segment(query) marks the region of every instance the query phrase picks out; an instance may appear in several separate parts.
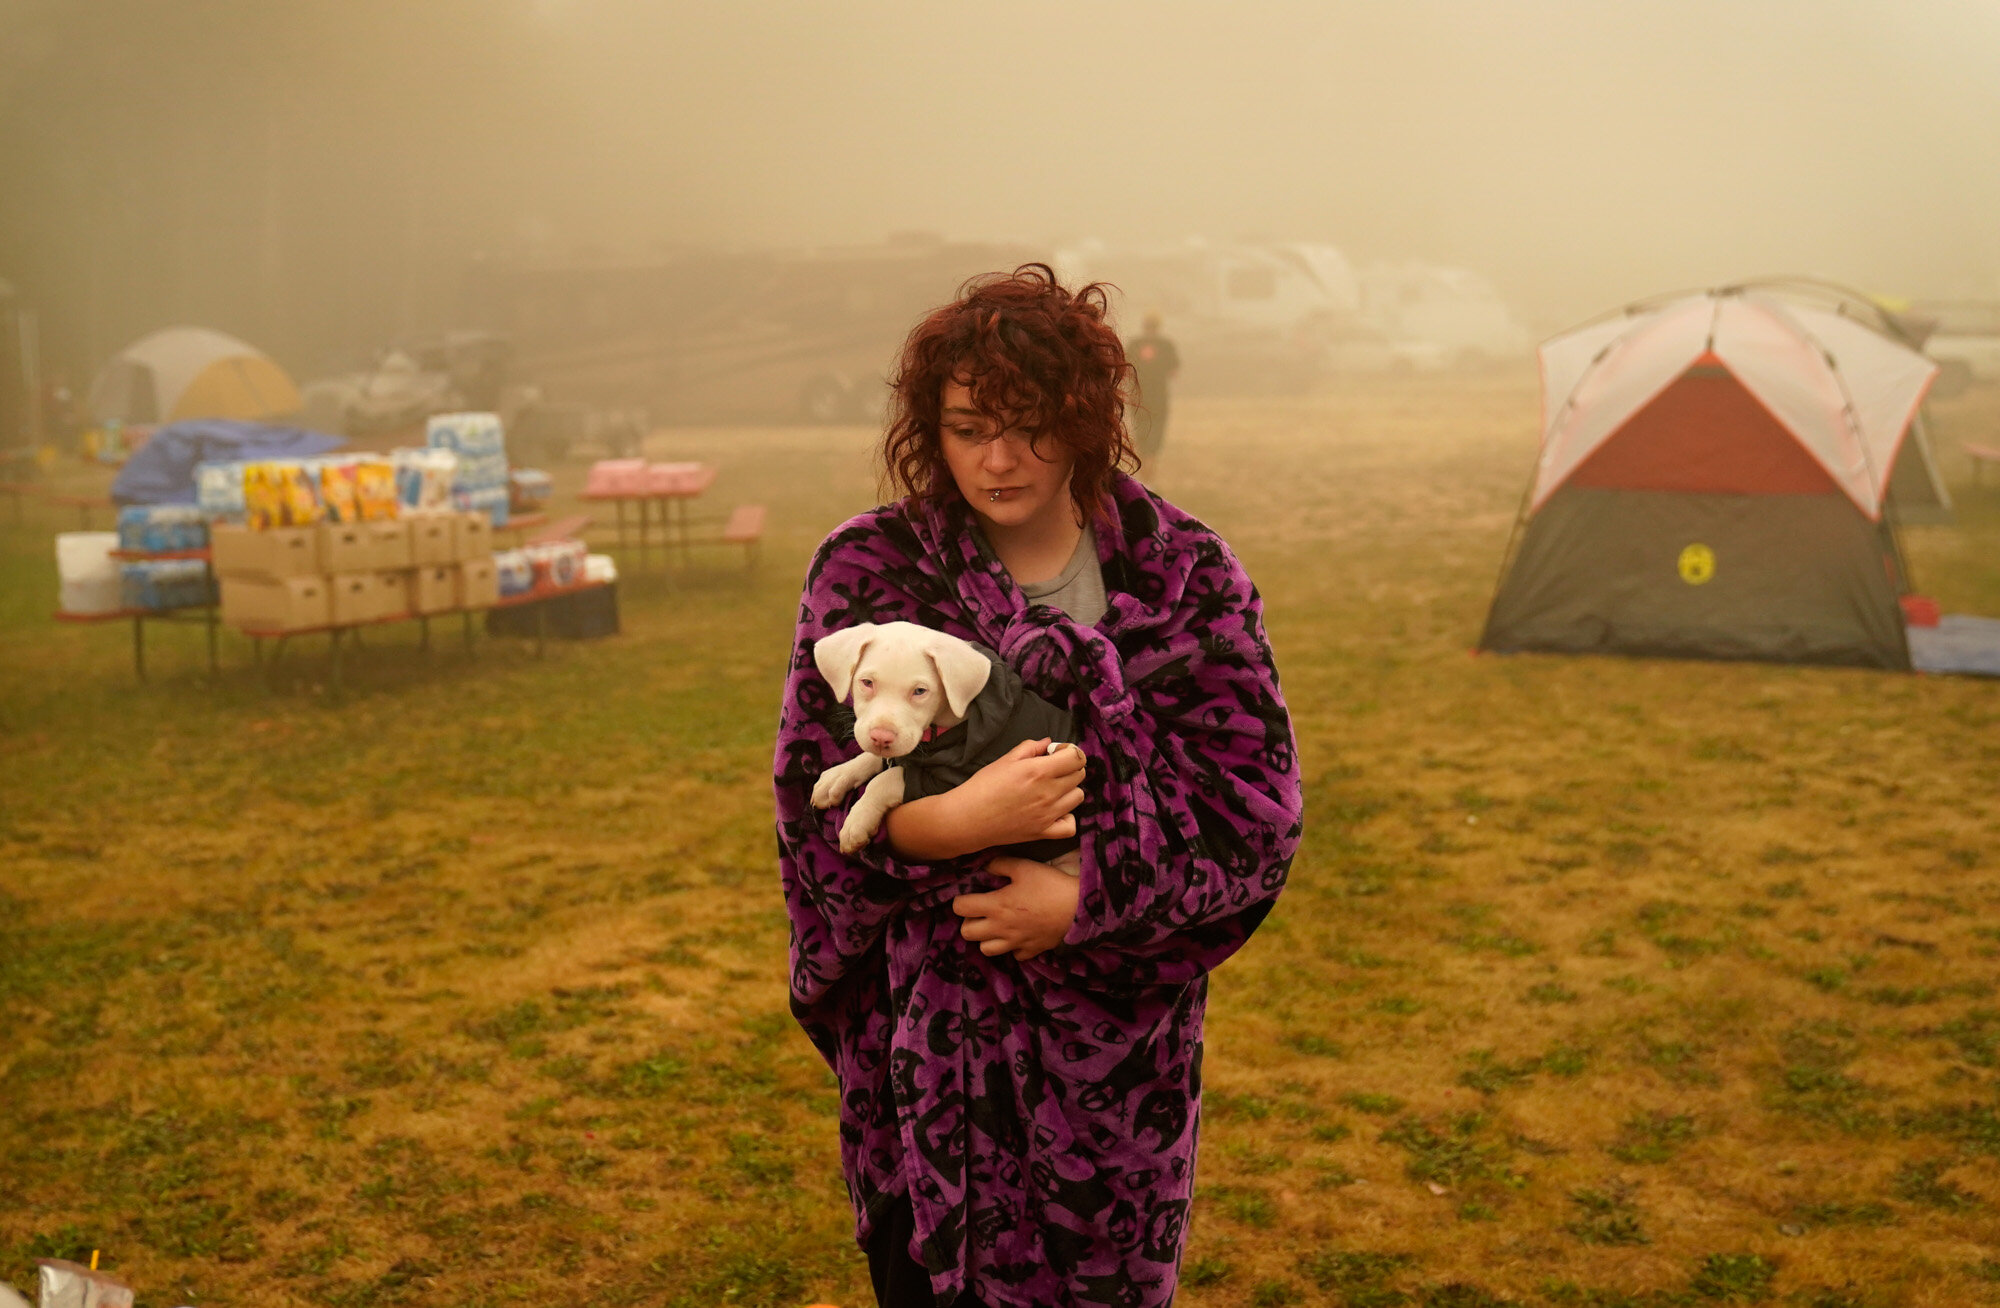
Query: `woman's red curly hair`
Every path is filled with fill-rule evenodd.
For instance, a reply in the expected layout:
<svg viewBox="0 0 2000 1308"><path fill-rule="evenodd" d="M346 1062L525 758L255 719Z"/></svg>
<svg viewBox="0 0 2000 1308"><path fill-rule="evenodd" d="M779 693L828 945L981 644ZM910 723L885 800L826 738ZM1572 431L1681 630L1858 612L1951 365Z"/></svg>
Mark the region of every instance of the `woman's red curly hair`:
<svg viewBox="0 0 2000 1308"><path fill-rule="evenodd" d="M1072 458L1071 495L1086 521L1104 512L1115 471L1138 466L1125 430L1124 411L1133 371L1120 340L1107 321L1110 288L1099 282L1068 291L1047 264L1027 263L1008 274L992 273L966 282L955 301L929 313L909 334L892 385L891 417L881 450L886 482L898 492L931 500L959 495L941 446L942 391L954 379L969 385L975 407L1005 427L1027 433L1037 454L1052 441Z"/></svg>

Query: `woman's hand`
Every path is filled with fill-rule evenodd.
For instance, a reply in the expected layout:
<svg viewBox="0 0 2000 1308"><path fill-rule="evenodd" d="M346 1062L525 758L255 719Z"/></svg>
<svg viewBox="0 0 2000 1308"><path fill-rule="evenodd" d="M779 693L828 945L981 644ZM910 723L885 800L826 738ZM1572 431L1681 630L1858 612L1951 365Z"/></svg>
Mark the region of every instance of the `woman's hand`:
<svg viewBox="0 0 2000 1308"><path fill-rule="evenodd" d="M1083 801L1084 757L1080 750L1064 749L1048 754L1049 739L1023 742L979 771L951 792L968 833L980 839L973 849L1044 839L1072 839L1077 834L1073 811Z"/></svg>
<svg viewBox="0 0 2000 1308"><path fill-rule="evenodd" d="M1039 839L1073 839L1077 833L1073 810L1082 802L1085 765L1081 750L1065 749L1047 755L1047 739L1022 743L951 790L892 808L885 822L889 846L903 858L932 861L965 855L995 846Z"/></svg>
<svg viewBox="0 0 2000 1308"><path fill-rule="evenodd" d="M957 896L952 903L952 911L965 919L961 926L962 938L978 943L982 954L991 957L1005 952L1024 962L1061 944L1076 916L1079 880L1045 863L1002 855L991 860L989 870L1008 879L1008 885L992 892Z"/></svg>

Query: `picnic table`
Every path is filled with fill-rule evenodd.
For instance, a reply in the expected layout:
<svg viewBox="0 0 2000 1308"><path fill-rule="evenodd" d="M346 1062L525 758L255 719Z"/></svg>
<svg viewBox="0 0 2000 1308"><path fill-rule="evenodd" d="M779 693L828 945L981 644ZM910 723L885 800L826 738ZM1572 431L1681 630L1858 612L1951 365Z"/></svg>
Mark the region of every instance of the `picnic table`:
<svg viewBox="0 0 2000 1308"><path fill-rule="evenodd" d="M84 495L46 494L42 497L48 503L59 508L75 508L79 514L80 530L90 530L94 513L100 510L115 513L116 505L108 495Z"/></svg>
<svg viewBox="0 0 2000 1308"><path fill-rule="evenodd" d="M627 504L636 506L639 566L645 567L650 546L649 533L653 509L657 505L663 556L677 542L685 565L691 548L689 505L714 483L717 471L711 464L695 463L651 469L643 483L630 489L585 491L581 499L614 505L618 546L622 554L627 547Z"/></svg>
<svg viewBox="0 0 2000 1308"><path fill-rule="evenodd" d="M205 627L208 670L212 678L218 673L218 603L213 572L207 571L207 600L206 604L159 609L124 608L102 612L80 613L60 611L55 614L56 622L73 625L94 625L108 622L131 621L133 630L133 655L136 678L142 683L147 680L145 664L145 627L148 622L179 624L199 623ZM206 565L210 559L210 550L204 549L155 552L115 549L110 552L111 557L124 561L200 560Z"/></svg>

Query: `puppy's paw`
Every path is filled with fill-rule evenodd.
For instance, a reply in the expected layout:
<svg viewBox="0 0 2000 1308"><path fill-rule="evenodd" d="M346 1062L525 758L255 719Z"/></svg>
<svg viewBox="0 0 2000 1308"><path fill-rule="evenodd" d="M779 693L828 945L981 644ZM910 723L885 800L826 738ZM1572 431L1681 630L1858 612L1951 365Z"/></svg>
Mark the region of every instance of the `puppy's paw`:
<svg viewBox="0 0 2000 1308"><path fill-rule="evenodd" d="M880 823L880 816L863 807L850 814L843 824L838 845L844 854L854 855L869 844Z"/></svg>
<svg viewBox="0 0 2000 1308"><path fill-rule="evenodd" d="M811 802L814 807L822 809L829 808L839 803L852 787L851 779L844 768L836 768L823 773L816 782L811 795Z"/></svg>

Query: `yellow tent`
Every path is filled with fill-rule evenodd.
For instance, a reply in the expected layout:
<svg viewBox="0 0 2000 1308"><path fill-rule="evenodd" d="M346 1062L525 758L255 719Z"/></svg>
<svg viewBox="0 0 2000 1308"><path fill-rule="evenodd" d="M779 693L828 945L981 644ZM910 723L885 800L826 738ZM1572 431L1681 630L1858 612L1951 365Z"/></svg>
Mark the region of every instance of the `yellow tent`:
<svg viewBox="0 0 2000 1308"><path fill-rule="evenodd" d="M298 413L304 405L294 381L268 356L232 336L204 328L176 327L150 334L126 348L100 371L92 386L91 405L97 420L131 423L160 423L203 417L264 420Z"/></svg>

